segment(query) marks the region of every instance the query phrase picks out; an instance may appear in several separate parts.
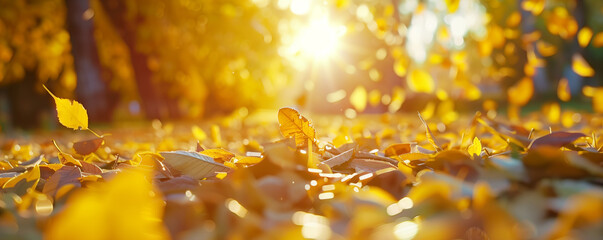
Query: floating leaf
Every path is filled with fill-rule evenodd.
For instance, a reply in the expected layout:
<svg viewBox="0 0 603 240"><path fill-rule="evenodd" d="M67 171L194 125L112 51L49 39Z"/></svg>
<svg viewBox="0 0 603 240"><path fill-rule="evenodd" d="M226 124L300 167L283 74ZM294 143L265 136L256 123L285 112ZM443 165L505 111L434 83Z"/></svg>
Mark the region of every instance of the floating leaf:
<svg viewBox="0 0 603 240"><path fill-rule="evenodd" d="M86 155L90 154L94 152L104 143L104 139L102 138L94 138L96 139L92 139L76 142L73 145L74 150L79 154L82 155Z"/></svg>
<svg viewBox="0 0 603 240"><path fill-rule="evenodd" d="M297 110L290 108L281 108L278 113L278 119L280 130L283 136L287 138L294 138L295 140L296 146L301 147L305 146L307 139L311 139L314 143L316 134L311 122L300 114Z"/></svg>
<svg viewBox="0 0 603 240"><path fill-rule="evenodd" d="M217 172L226 172L231 169L220 163L215 162L212 157L194 152L180 151L173 151L171 152L160 152L161 156L165 158L163 163L166 163L183 174L191 177L197 179L201 179L209 177L215 176Z"/></svg>
<svg viewBox="0 0 603 240"><path fill-rule="evenodd" d="M435 89L434 81L430 74L424 70L420 69L415 69L409 74L407 83L410 89L415 92L419 92L432 93Z"/></svg>
<svg viewBox="0 0 603 240"><path fill-rule="evenodd" d="M57 113L59 121L63 126L76 130L88 130L88 117L87 112L83 105L78 102L74 100L65 99L56 97L46 86L43 86L46 90L53 98L55 102L56 106Z"/></svg>
<svg viewBox="0 0 603 240"><path fill-rule="evenodd" d="M577 53L573 55L572 60L572 68L576 74L577 74L583 77L590 77L594 76L594 71L592 68L580 54Z"/></svg>

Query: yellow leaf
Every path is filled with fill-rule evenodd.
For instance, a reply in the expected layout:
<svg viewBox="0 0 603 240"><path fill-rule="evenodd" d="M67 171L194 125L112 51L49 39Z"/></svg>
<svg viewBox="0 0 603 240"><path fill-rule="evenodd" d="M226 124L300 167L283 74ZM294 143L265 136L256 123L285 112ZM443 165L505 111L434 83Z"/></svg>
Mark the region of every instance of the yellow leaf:
<svg viewBox="0 0 603 240"><path fill-rule="evenodd" d="M413 70L408 78L408 82L407 82L409 87L412 91L419 92L431 93L433 92L435 88L434 81L430 74L427 72L423 70L419 69L414 69L416 70Z"/></svg>
<svg viewBox="0 0 603 240"><path fill-rule="evenodd" d="M594 71L592 68L580 54L577 53L573 55L572 62L572 68L576 74L577 74L583 77L591 77L594 75Z"/></svg>
<svg viewBox="0 0 603 240"><path fill-rule="evenodd" d="M20 181L25 180L25 182L34 182L32 188L35 188L40 178L40 172L39 165L35 165L32 169L12 178L5 182L3 186L1 187L4 189L15 187Z"/></svg>
<svg viewBox="0 0 603 240"><path fill-rule="evenodd" d="M50 95L54 98L59 122L64 126L76 130L88 130L88 117L87 112L83 105L76 101L67 99L58 98L44 86L43 86Z"/></svg>
<svg viewBox="0 0 603 240"><path fill-rule="evenodd" d="M45 229L45 239L79 239L83 238L95 240L108 239L169 239L169 235L162 222L162 216L164 203L162 198L148 179L152 179L151 171L135 170L128 170L118 174L112 179L107 182L96 184L75 193L68 200L63 211L51 219Z"/></svg>
<svg viewBox="0 0 603 240"><path fill-rule="evenodd" d="M74 165L80 166L80 167L82 166L80 162L71 155L66 153L60 152L59 151L58 157L61 163L64 164L70 163Z"/></svg>
<svg viewBox="0 0 603 240"><path fill-rule="evenodd" d="M287 138L294 137L297 147L302 147L306 144L306 140L309 139L315 142L316 133L313 127L311 122L300 114L297 110L291 108L285 107L287 108L281 108L278 113L278 119L280 130L283 136Z"/></svg>
<svg viewBox="0 0 603 240"><path fill-rule="evenodd" d="M476 137L474 137L473 142L468 148L468 152L472 157L475 156L480 156L482 149L482 145L480 140Z"/></svg>
<svg viewBox="0 0 603 240"><path fill-rule="evenodd" d="M593 35L593 31L588 27L583 27L578 33L578 42L581 47L585 48L589 43Z"/></svg>
<svg viewBox="0 0 603 240"><path fill-rule="evenodd" d="M569 86L568 80L566 78L562 78L559 82L558 84L557 91L558 98L562 101L566 102L570 100L571 98L571 92Z"/></svg>
<svg viewBox="0 0 603 240"><path fill-rule="evenodd" d="M524 78L518 82L514 85L508 89L507 93L509 102L517 106L522 106L528 103L532 96L534 92L534 86L531 78Z"/></svg>
<svg viewBox="0 0 603 240"><path fill-rule="evenodd" d="M357 86L354 90L350 96L350 102L358 112L362 112L366 107L367 103L367 93L366 89L362 86Z"/></svg>

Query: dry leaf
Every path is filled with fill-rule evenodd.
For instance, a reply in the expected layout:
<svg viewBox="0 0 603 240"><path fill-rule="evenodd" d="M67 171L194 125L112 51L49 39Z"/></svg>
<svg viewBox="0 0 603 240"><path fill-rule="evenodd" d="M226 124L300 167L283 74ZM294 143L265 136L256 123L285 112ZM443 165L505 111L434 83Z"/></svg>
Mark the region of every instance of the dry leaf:
<svg viewBox="0 0 603 240"><path fill-rule="evenodd" d="M533 140L529 146L529 148L537 148L543 146L550 146L558 148L571 143L578 139L578 138L586 136L585 134L581 133L559 132L553 132L553 133L543 136Z"/></svg>
<svg viewBox="0 0 603 240"><path fill-rule="evenodd" d="M55 198L59 189L65 185L70 184L74 185L76 187L82 187L79 178L83 177L79 167L65 165L60 169L55 172L46 182L42 192L53 198Z"/></svg>
<svg viewBox="0 0 603 240"><path fill-rule="evenodd" d="M92 139L76 142L73 145L74 150L79 154L82 155L86 155L90 154L94 152L104 143L104 139L102 138L95 138L93 139Z"/></svg>
<svg viewBox="0 0 603 240"><path fill-rule="evenodd" d="M397 156L403 154L410 153L411 149L411 144L409 143L400 143L396 144L393 144L387 147L384 151L385 156L388 157Z"/></svg>
<svg viewBox="0 0 603 240"><path fill-rule="evenodd" d="M326 164L330 167L332 168L338 166L347 162L353 157L354 153L354 149L350 149L342 153L324 161L322 163Z"/></svg>
<svg viewBox="0 0 603 240"><path fill-rule="evenodd" d="M197 179L201 179L210 177L214 176L219 172L226 172L231 169L220 163L215 162L212 157L194 152L180 151L173 151L171 152L160 152L161 156L165 158L163 163L166 163L183 174L191 177Z"/></svg>

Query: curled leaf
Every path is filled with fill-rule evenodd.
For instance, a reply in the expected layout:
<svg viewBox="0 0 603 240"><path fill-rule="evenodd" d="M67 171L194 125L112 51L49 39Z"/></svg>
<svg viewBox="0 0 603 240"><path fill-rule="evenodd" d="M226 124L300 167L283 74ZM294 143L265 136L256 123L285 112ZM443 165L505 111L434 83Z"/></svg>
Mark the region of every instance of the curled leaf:
<svg viewBox="0 0 603 240"><path fill-rule="evenodd" d="M194 152L180 151L173 151L171 152L160 152L161 156L165 158L163 163L166 163L183 174L197 179L201 179L209 177L215 176L217 172L226 172L231 169L220 163L215 162L212 157Z"/></svg>

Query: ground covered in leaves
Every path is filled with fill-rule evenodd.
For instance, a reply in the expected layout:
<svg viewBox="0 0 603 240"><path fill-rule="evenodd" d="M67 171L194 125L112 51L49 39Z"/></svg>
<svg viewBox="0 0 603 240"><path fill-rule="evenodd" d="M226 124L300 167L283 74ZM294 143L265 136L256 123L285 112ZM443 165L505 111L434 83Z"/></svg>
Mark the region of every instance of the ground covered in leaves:
<svg viewBox="0 0 603 240"><path fill-rule="evenodd" d="M143 127L120 126L97 130L106 135L79 131L37 136L33 139L2 139L0 219L0 238L7 239L188 239L546 239L599 239L603 234L603 188L602 117L577 113L553 125L547 117L536 114L527 116L521 124L511 124L501 116L477 114L446 123L434 118L426 119L416 115L374 115L348 119L341 116L314 116L310 120L291 107L264 114L249 114L240 110L227 118L200 123L163 123L157 120ZM74 129L88 129L87 125L75 123L62 124Z"/></svg>

